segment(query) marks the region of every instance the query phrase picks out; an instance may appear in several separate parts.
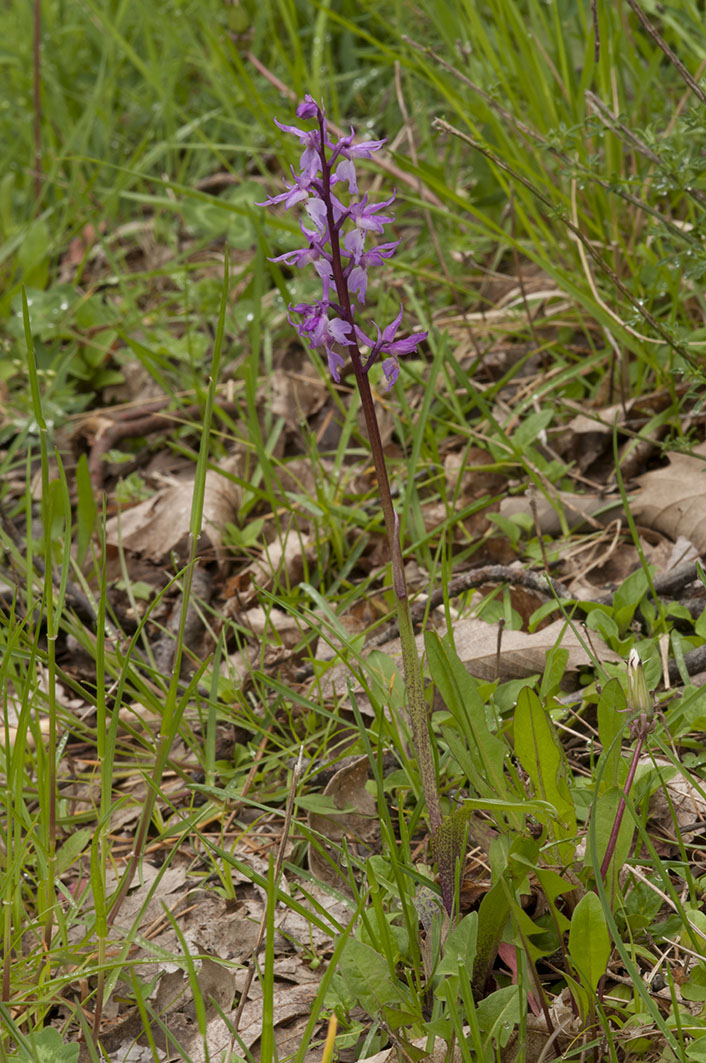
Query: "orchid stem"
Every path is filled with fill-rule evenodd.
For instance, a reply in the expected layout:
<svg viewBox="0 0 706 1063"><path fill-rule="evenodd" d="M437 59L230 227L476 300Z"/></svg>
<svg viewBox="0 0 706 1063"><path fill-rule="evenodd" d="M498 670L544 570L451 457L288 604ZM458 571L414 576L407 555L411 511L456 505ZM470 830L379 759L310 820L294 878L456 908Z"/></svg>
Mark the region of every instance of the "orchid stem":
<svg viewBox="0 0 706 1063"><path fill-rule="evenodd" d="M389 386L397 380L399 356L413 352L428 333L418 332L402 340L395 337L404 310L382 331L376 324L377 340L369 339L356 322L353 295L361 306L365 301L368 268L392 256L398 243L384 243L365 250L366 236L371 232L383 233L384 224L394 219L379 212L395 198L377 204L369 203L366 194L346 205L339 197L341 183L347 182L350 196L358 195L354 158L369 158L385 141L354 142L354 135L340 137L335 145L329 140L324 108L308 94L297 109L297 117L315 120L319 129L306 130L276 122L280 129L297 137L301 146L300 171L284 192L268 199L267 204L284 202L286 207L305 202L307 214L315 229L300 226L309 246L273 258L296 266L314 265L322 282L322 298L313 304L303 303L292 305L289 310L302 316L297 331L312 347L325 346L330 370L338 383L344 358L336 346L349 350L373 458L392 567L392 580L398 619L408 711L432 835L432 846L438 862L444 904L450 915L453 902L454 862L450 847L442 842L443 818L420 661L413 628L402 555L399 520L393 504L386 462L368 372L379 359ZM371 349L364 362L360 342ZM353 223L346 233L342 241L343 225ZM334 287L338 303L329 299Z"/></svg>

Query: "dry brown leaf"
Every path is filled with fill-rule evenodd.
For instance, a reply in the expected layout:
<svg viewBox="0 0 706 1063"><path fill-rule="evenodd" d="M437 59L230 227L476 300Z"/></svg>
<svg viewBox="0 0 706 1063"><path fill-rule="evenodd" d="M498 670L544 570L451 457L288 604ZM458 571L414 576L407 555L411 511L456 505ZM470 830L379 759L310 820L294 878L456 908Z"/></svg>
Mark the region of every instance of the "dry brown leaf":
<svg viewBox="0 0 706 1063"><path fill-rule="evenodd" d="M228 963L241 963L249 959L258 937L258 924L265 906L260 898L254 895L247 903L239 902L234 909L223 898L211 894L206 890L200 890L188 896L188 909L179 921L184 938L193 954L206 954ZM178 947L176 935L172 939L167 936L174 932L171 927L154 941L161 949L176 951Z"/></svg>
<svg viewBox="0 0 706 1063"><path fill-rule="evenodd" d="M424 1063L448 1063L449 1055L449 1047L446 1041L439 1037L435 1038L431 1052L427 1048L428 1037L422 1037L408 1042L407 1046L424 1051ZM358 1063L397 1063L398 1058L415 1058L406 1053L401 1053L396 1045L361 1059ZM456 1044L453 1050L453 1063L459 1063L463 1057L460 1047ZM469 1031L468 1026L464 1030Z"/></svg>
<svg viewBox="0 0 706 1063"><path fill-rule="evenodd" d="M144 860L141 866L139 883L132 886L122 903L114 925L121 930L128 931L132 928L139 916L139 928L144 932L164 915L163 904L167 903L172 911L176 909L181 898L187 891L187 872L188 864L186 860L177 862L166 868L161 868ZM105 876L105 891L108 896L118 889L120 877L111 869L107 869ZM81 900L82 906L88 909L92 906L90 891Z"/></svg>
<svg viewBox="0 0 706 1063"><path fill-rule="evenodd" d="M180 559L186 560L189 548L189 532L194 486L193 477L157 492L153 497L111 518L106 524L106 540L109 545L139 554L157 564L167 561L174 551ZM235 520L242 493L241 488L230 479L213 470L208 470L206 478L203 518L203 534L210 542L213 553L219 560L223 558L223 526Z"/></svg>
<svg viewBox="0 0 706 1063"><path fill-rule="evenodd" d="M238 617L244 606L250 605L257 596L257 587L270 591L278 581L283 585L294 585L302 581L305 559L311 560L315 554L315 547L309 539L304 537L293 523L283 532L281 537L270 543L264 544L261 556L236 576L226 582L224 590L228 597L224 607L226 615Z"/></svg>
<svg viewBox="0 0 706 1063"><path fill-rule="evenodd" d="M581 495L557 491L552 502L538 492L535 497L537 520L541 533L546 535L555 536L562 534L562 525L559 513L562 512L569 530L575 530L586 524L595 527L602 526L619 517L623 519L622 501L619 497L605 497L598 495ZM504 499L500 505L500 513L507 517L517 514L527 514L532 516L532 492L528 491L525 495Z"/></svg>
<svg viewBox="0 0 706 1063"><path fill-rule="evenodd" d="M367 756L361 756L339 769L325 787L324 796L331 798L336 808L342 811L337 815L328 815L310 812L308 818L309 827L323 837L318 842L325 847L331 861L338 864L338 854L335 848L345 838L350 849L355 850L357 845L368 853L372 847L379 846L380 837L376 800L366 788L369 766ZM347 880L342 870L339 874L321 854L316 846L310 842L308 852L309 869L320 881L339 887ZM330 839L333 845L327 845L323 839Z"/></svg>
<svg viewBox="0 0 706 1063"><path fill-rule="evenodd" d="M551 1035L547 1028L545 1016L538 1017L529 1013L526 1019L526 1027L523 1040L518 1029L512 1031L505 1046L500 1053L501 1063L534 1063L565 1058L563 1054L577 1039L581 1031L581 1022L570 1005L571 997L569 992L566 988L552 1003L550 1010L553 1028L557 1032Z"/></svg>
<svg viewBox="0 0 706 1063"><path fill-rule="evenodd" d="M618 586L641 565L640 557L633 543L625 541L619 528L613 525L602 538L593 541L584 535L574 547L574 556L562 561L561 576L569 588L573 597L580 600L593 600L611 591ZM655 551L647 543L643 543L643 551L651 564Z"/></svg>
<svg viewBox="0 0 706 1063"><path fill-rule="evenodd" d="M701 443L688 454L670 453L669 465L646 473L636 479L641 489L631 501L631 512L638 523L661 532L674 541L680 536L690 540L701 554L706 553L706 460L706 443Z"/></svg>
<svg viewBox="0 0 706 1063"><path fill-rule="evenodd" d="M650 800L650 817L668 837L674 835L675 823L681 830L706 820L706 799L703 792L703 786L698 787L692 783L686 774L676 773L665 781L662 786L654 792ZM672 762L664 758L641 757L638 765L648 769L655 765L667 768L672 768Z"/></svg>
<svg viewBox="0 0 706 1063"><path fill-rule="evenodd" d="M328 390L312 363L306 358L298 372L280 369L273 370L266 382L270 394L263 399L268 402L274 415L282 417L290 430L296 429L302 422L307 420L323 406L328 396Z"/></svg>
<svg viewBox="0 0 706 1063"><path fill-rule="evenodd" d="M301 624L293 615L273 606L266 610L260 606L256 606L239 615L238 620L244 627L249 628L260 641L265 640L268 646L276 646L279 642L286 647L293 648L302 638Z"/></svg>
<svg viewBox="0 0 706 1063"><path fill-rule="evenodd" d="M132 1038L128 1038L118 1046L115 1052L114 1059L120 1063L154 1063L155 1059L159 1061L167 1060L167 1053L155 1048L156 1056L151 1046L147 1045L140 1045Z"/></svg>
<svg viewBox="0 0 706 1063"><path fill-rule="evenodd" d="M579 670L592 665L592 659L577 635L563 620L558 620L540 631L531 634L523 631L504 631L498 656L498 626L472 617L456 621L454 625L454 640L459 657L470 674L483 681L525 678L544 671L547 653L558 643L570 652L561 687L566 690L575 688ZM344 663L333 667L322 679L319 688L324 695L345 693L352 674ZM591 643L601 662L618 662L622 659L604 643L596 634L592 632ZM383 651L397 661L401 669L401 644L399 639L394 639L380 647ZM416 638L418 654L424 654L424 638L419 634ZM445 634L445 626L439 629L439 635Z"/></svg>
<svg viewBox="0 0 706 1063"><path fill-rule="evenodd" d="M301 913L285 906L277 928L291 940L325 952L331 948L335 937L334 932L328 933ZM306 908L319 913L325 911L331 920L345 927L353 915L351 906L340 899L340 894L335 894L313 880L307 884L305 893L297 892L297 898ZM336 887L340 886L340 880L336 881Z"/></svg>
<svg viewBox="0 0 706 1063"><path fill-rule="evenodd" d="M566 426L556 447L565 459L573 462L584 475L600 459L611 453L613 429L609 410L600 410L593 416L581 413L576 415Z"/></svg>
<svg viewBox="0 0 706 1063"><path fill-rule="evenodd" d="M281 1037L285 1036L293 1020L304 1016L308 1017L319 988L319 976L310 972L311 980L307 983L291 985L276 983L273 995L273 1002L276 1027L276 1039L279 1048ZM263 1020L263 1008L261 999L248 1000L243 1011L239 1036L248 1048L252 1047L261 1037Z"/></svg>
<svg viewBox="0 0 706 1063"><path fill-rule="evenodd" d="M477 678L487 680L498 678L502 680L526 677L544 670L547 654L557 643L569 652L565 673L577 673L580 669L592 665L592 659L574 629L567 626L563 620L558 620L540 631L531 634L523 631L503 631L499 659L497 652L497 627L474 618L458 621L454 627L454 635L457 651L468 671ZM591 643L601 662L616 662L622 659L593 634Z"/></svg>

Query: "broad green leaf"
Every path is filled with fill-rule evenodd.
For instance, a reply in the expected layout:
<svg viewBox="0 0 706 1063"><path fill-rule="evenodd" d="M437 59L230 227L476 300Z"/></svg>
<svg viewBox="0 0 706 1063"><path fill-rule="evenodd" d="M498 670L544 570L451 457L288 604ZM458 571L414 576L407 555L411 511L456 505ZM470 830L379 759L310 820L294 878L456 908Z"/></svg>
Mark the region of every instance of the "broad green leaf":
<svg viewBox="0 0 706 1063"><path fill-rule="evenodd" d="M77 560L80 567L83 563L94 532L97 509L90 477L87 458L85 454L81 454L78 460L76 471L77 499Z"/></svg>
<svg viewBox="0 0 706 1063"><path fill-rule="evenodd" d="M10 1058L18 1063L75 1063L78 1059L80 1048L78 1043L65 1043L59 1031L53 1027L46 1027L30 1035L33 1051L32 1056L22 1050Z"/></svg>
<svg viewBox="0 0 706 1063"><path fill-rule="evenodd" d="M510 903L506 883L500 878L483 897L478 912L478 926L476 956L473 968L472 983L474 993L478 999L484 995L485 985L497 952L498 945L501 940L504 928L510 913Z"/></svg>
<svg viewBox="0 0 706 1063"><path fill-rule="evenodd" d="M619 783L619 770L622 752L620 742L614 741L624 730L627 719L627 702L623 688L618 679L614 678L608 681L603 688L598 702L597 713L599 736L603 749L602 758L607 758L602 770L600 787L602 791Z"/></svg>
<svg viewBox="0 0 706 1063"><path fill-rule="evenodd" d="M484 995L485 985L497 952L498 945L501 940L505 926L510 915L515 891L527 880L528 868L535 866L539 852L539 845L536 839L525 836L517 836L509 843L509 835L501 835L492 842L489 856L493 875L493 885L483 898L478 911L478 924L475 959L472 982L474 992L478 998Z"/></svg>
<svg viewBox="0 0 706 1063"><path fill-rule="evenodd" d="M619 639L620 632L617 624L610 613L603 609L598 608L590 612L587 618L587 626L589 630L598 632L604 640Z"/></svg>
<svg viewBox="0 0 706 1063"><path fill-rule="evenodd" d="M70 834L65 841L57 851L56 860L56 866L57 874L62 874L69 869L79 855L89 844L94 834L93 830L87 828L83 828Z"/></svg>
<svg viewBox="0 0 706 1063"><path fill-rule="evenodd" d="M702 963L692 968L689 972L688 980L680 986L680 991L684 1000L706 1002L706 966Z"/></svg>
<svg viewBox="0 0 706 1063"><path fill-rule="evenodd" d="M539 959L556 951L558 943L553 927L549 932L547 927L539 925L529 916L518 900L511 898L510 903L510 912L514 929L517 935L516 940L527 954L531 962L535 963ZM536 942L535 938L544 939Z"/></svg>
<svg viewBox="0 0 706 1063"><path fill-rule="evenodd" d="M623 792L619 787L614 787L598 797L591 812L594 822L594 830L589 832L589 837L585 863L586 868L601 867L608 845ZM631 849L634 831L634 824L631 814L626 810L621 823L614 852L606 879L609 884L611 874L622 867L629 855ZM596 852L593 852L592 840L595 831Z"/></svg>
<svg viewBox="0 0 706 1063"><path fill-rule="evenodd" d="M686 1060L690 1063L706 1063L706 1036L703 1036L690 1042L686 1049Z"/></svg>
<svg viewBox="0 0 706 1063"><path fill-rule="evenodd" d="M401 985L391 974L386 960L378 952L352 937L347 943L341 955L339 969L351 994L370 1015L378 1014L386 1004L395 1003L403 1005L407 1004Z"/></svg>
<svg viewBox="0 0 706 1063"><path fill-rule="evenodd" d="M605 920L601 902L596 894L589 890L581 899L573 912L569 934L569 953L572 961L581 978L583 986L592 993L596 990L599 982L605 973L611 951L611 941Z"/></svg>
<svg viewBox="0 0 706 1063"><path fill-rule="evenodd" d="M475 957L478 927L478 913L474 911L465 916L449 934L444 947L443 956L435 972L435 985L444 977L457 975L459 964L462 963L471 970Z"/></svg>
<svg viewBox="0 0 706 1063"><path fill-rule="evenodd" d="M621 633L625 633L642 598L646 593L649 587L647 576L644 570L640 568L628 576L616 591L613 598L613 617ZM653 576L655 569L651 567Z"/></svg>
<svg viewBox="0 0 706 1063"><path fill-rule="evenodd" d="M479 695L476 682L466 669L447 638L442 640L436 632L426 631L425 636L425 645L430 672L439 693L467 745L468 757L459 749L461 767L467 772L469 780L480 797L502 797L508 795L506 778L504 772L505 758L508 752L507 744L491 731L486 720L485 707Z"/></svg>
<svg viewBox="0 0 706 1063"><path fill-rule="evenodd" d="M499 989L489 995L478 1003L476 1014L486 1048L490 1048L495 1056L496 1047L504 1048L520 1019L520 992L518 986L510 985Z"/></svg>
<svg viewBox="0 0 706 1063"><path fill-rule="evenodd" d="M545 667L540 688L540 696L544 701L558 691L566 671L569 657L569 651L557 644L547 653Z"/></svg>
<svg viewBox="0 0 706 1063"><path fill-rule="evenodd" d="M680 944L698 954L703 955L706 948L706 913L697 908L686 908L685 913L687 917L689 928L682 931L680 935Z"/></svg>
<svg viewBox="0 0 706 1063"><path fill-rule="evenodd" d="M525 449L537 441L537 436L550 425L555 414L552 406L548 405L543 409L524 418L518 425L512 436L512 441L520 451Z"/></svg>
<svg viewBox="0 0 706 1063"><path fill-rule="evenodd" d="M556 905L557 898L576 889L578 884L569 882L553 869L526 861L527 866L538 879L545 897L552 910L557 929L561 932L569 929L569 920ZM523 862L523 858L517 854L514 859L519 863Z"/></svg>
<svg viewBox="0 0 706 1063"><path fill-rule="evenodd" d="M550 803L556 811L556 816L537 814L537 818L547 826L549 837L557 843L556 850L560 863L569 864L573 858L576 843L566 840L576 837L576 820L574 806L567 780L564 754L548 713L535 693L526 687L520 691L514 717L514 738L516 754L531 780L538 798Z"/></svg>

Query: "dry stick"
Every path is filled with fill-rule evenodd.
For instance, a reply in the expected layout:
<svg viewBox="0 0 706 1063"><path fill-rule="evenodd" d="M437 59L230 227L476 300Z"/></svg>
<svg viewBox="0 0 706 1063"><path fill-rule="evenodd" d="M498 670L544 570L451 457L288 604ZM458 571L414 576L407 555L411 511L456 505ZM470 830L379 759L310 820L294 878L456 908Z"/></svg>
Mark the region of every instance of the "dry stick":
<svg viewBox="0 0 706 1063"><path fill-rule="evenodd" d="M615 187L608 181L601 178L585 165L567 155L548 142L544 136L521 121L491 96L449 63L440 55L432 49L421 45L410 38L404 37L405 41L418 50L430 56L441 67L450 73L476 94L514 129L529 142L540 146L559 161L565 167L583 174L591 181L608 192L617 196L646 214L652 216L677 237L681 239L693 239L651 205L619 187ZM653 338L642 335L627 325L623 325L625 329L637 338L650 343L660 342Z"/></svg>
<svg viewBox="0 0 706 1063"><path fill-rule="evenodd" d="M533 494L530 498L530 508L540 549L545 574L551 585L550 566L543 535L539 519L536 499Z"/></svg>
<svg viewBox="0 0 706 1063"><path fill-rule="evenodd" d="M619 292L662 339L666 344L682 357L690 365L695 365L695 360L686 348L677 342L626 286L576 225L564 215L558 212L556 206L530 181L510 166L494 152L469 135L457 129L443 119L435 118L433 123L436 128L452 134L462 140L476 150L509 176L520 183L545 206L551 215L558 215L563 224L581 243L588 253ZM631 330L621 322L622 327Z"/></svg>
<svg viewBox="0 0 706 1063"><path fill-rule="evenodd" d="M423 212L427 230L432 241L435 251L458 311L466 325L475 354L478 359L483 359L483 354L476 335L467 314L467 309L464 305L456 286L452 280L440 241L433 222L429 207L424 205ZM418 168L418 158L411 128L411 123L402 89L400 70L400 63L396 60L394 65L396 94L407 136L409 154L414 166ZM425 189L423 181L419 177L417 191L423 202Z"/></svg>
<svg viewBox="0 0 706 1063"><path fill-rule="evenodd" d="M604 326L603 331L613 351L613 356L617 361L620 368L620 397L623 414L627 421L627 402L629 398L629 367L627 358L610 330ZM593 296L598 305L612 318L621 325L623 324L618 315L610 309L598 292L586 255L584 247L580 240L576 240L577 248L584 272ZM576 197L577 180L571 179L571 198L572 220L574 224L578 229L578 213ZM610 388L612 396L613 384L613 362L611 358L610 370Z"/></svg>
<svg viewBox="0 0 706 1063"><path fill-rule="evenodd" d="M196 403L184 409L146 413L139 411L136 416L114 420L99 433L91 448L88 463L92 485L97 493L102 488L105 470L104 457L121 439L147 435L177 425L187 425L193 420L197 423L202 414L202 407ZM240 411L237 404L217 399L217 406L232 417Z"/></svg>
<svg viewBox="0 0 706 1063"><path fill-rule="evenodd" d="M34 123L35 173L35 198L38 206L42 191L41 144L41 79L40 56L41 28L41 0L35 0L34 6L33 31L33 63Z"/></svg>
<svg viewBox="0 0 706 1063"><path fill-rule="evenodd" d="M662 162L659 156L611 112L604 102L590 90L586 90L584 94L585 101L604 125L622 139L639 153L643 155L656 165L661 166ZM678 176L671 171L668 171L672 177Z"/></svg>
<svg viewBox="0 0 706 1063"><path fill-rule="evenodd" d="M590 6L594 36L594 60L597 65L600 58L600 32L597 0L591 0Z"/></svg>
<svg viewBox="0 0 706 1063"><path fill-rule="evenodd" d="M501 617L498 621L497 628L496 652L495 665L495 678L496 680L501 676L500 668L501 656L502 638L505 626L505 618Z"/></svg>
<svg viewBox="0 0 706 1063"><path fill-rule="evenodd" d="M514 197L514 190L511 190L509 207L511 214L512 251L515 268L526 318L532 338L538 351L542 349L542 342L535 325L534 316L529 305L517 244L516 233L516 213ZM545 364L545 359L543 354L541 363Z"/></svg>
<svg viewBox="0 0 706 1063"><path fill-rule="evenodd" d="M293 771L281 838L277 854L274 872L274 884L276 890L282 866L291 823L296 790L303 763L303 746L301 746L299 756ZM248 966L247 976L233 1024L233 1037L231 1041L231 1053L235 1042L235 1035L238 1030L255 972L255 958L264 938L267 922L267 905L266 905Z"/></svg>
<svg viewBox="0 0 706 1063"><path fill-rule="evenodd" d="M248 51L245 58L280 92L291 101L296 102L298 98L296 93L272 73L252 52ZM376 165L402 183L411 187L418 191L418 179L402 170L393 163L383 158L378 157L375 161ZM437 207L443 208L443 202L432 192L428 188L424 187L421 192L423 200ZM327 117L327 127L338 137L345 135L339 126L338 126Z"/></svg>
<svg viewBox="0 0 706 1063"><path fill-rule="evenodd" d="M706 95L678 57L649 20L643 10L635 0L626 0L646 32L667 57L685 82L701 102L706 105Z"/></svg>

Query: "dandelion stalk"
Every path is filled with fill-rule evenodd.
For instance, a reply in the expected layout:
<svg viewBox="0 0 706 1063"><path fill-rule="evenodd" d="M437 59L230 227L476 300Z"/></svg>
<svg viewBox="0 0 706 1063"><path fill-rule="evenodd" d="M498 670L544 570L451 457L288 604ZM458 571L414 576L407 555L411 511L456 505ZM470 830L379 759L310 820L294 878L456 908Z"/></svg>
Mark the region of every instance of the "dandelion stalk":
<svg viewBox="0 0 706 1063"><path fill-rule="evenodd" d="M645 741L654 726L652 699L649 694L640 658L636 650L632 647L628 662L628 708L633 714L630 726L631 732L636 741L623 792L620 798L608 843L600 871L601 879L605 881L615 850L626 807L626 798L630 793Z"/></svg>

